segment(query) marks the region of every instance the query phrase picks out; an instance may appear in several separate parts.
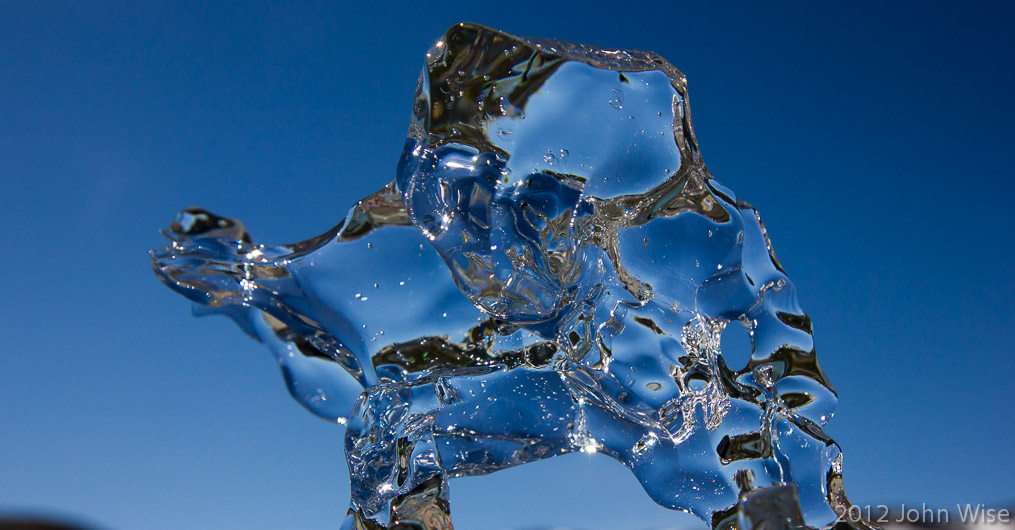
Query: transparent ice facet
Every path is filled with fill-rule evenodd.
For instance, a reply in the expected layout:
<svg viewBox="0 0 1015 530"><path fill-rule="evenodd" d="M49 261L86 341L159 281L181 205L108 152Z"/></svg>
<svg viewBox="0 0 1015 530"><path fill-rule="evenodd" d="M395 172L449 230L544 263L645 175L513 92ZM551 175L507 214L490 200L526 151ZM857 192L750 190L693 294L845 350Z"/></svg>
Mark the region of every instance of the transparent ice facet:
<svg viewBox="0 0 1015 530"><path fill-rule="evenodd" d="M604 453L628 466L654 501L668 508L692 512L714 528L833 527L838 523L850 505L842 487L840 449L823 431L834 410L837 396L816 360L810 320L797 303L794 286L779 263L757 211L712 177L703 162L693 132L684 76L658 55L513 36L471 23L451 27L428 53L415 95L409 133L394 180L355 204L335 229L291 246L255 245L240 223L194 207L181 212L166 233L172 243L151 253L156 276L208 313L226 314L275 353L292 396L315 414L347 425L345 448L353 489L345 528L451 528L449 481L577 451Z"/></svg>

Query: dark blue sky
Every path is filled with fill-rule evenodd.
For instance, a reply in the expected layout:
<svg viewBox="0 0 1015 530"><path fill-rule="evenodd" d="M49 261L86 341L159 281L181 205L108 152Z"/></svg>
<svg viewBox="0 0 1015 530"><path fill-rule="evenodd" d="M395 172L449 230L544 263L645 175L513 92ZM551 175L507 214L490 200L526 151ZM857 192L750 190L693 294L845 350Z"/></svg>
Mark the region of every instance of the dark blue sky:
<svg viewBox="0 0 1015 530"><path fill-rule="evenodd" d="M844 447L847 491L857 504L922 503L953 508L955 503L1003 503L1015 501L1012 386L1015 301L1011 247L1015 47L1012 8L1000 3L820 3L772 7L727 3L708 9L677 3L478 3L466 8L436 2L284 5L0 1L0 227L3 341L0 363L0 511L63 513L109 529L336 528L344 515L348 492L340 428L314 418L288 397L269 353L221 319L193 319L184 301L154 280L145 253L178 208L196 204L243 220L259 242L282 243L312 236L338 222L352 202L390 180L404 139L414 84L426 48L451 24L468 19L514 33L660 52L688 76L697 135L712 173L762 212L778 253L815 325L819 358L840 393L839 411L826 430ZM690 521L652 506L628 472L604 457L570 456L451 485L456 521L465 530L506 514L579 528L658 528Z"/></svg>

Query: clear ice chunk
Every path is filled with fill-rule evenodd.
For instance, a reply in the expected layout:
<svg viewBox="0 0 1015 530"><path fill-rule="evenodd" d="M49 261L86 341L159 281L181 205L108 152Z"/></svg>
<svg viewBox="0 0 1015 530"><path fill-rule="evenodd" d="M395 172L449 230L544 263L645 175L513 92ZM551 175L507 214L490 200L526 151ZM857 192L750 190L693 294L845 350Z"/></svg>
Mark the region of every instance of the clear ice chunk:
<svg viewBox="0 0 1015 530"><path fill-rule="evenodd" d="M315 414L347 425L345 449L353 486L345 529L451 528L449 479L480 474L575 451L604 453L628 466L655 503L695 514L714 529L867 526L864 521L838 521L850 506L842 487L840 449L823 431L835 408L836 394L816 360L810 320L797 303L794 286L779 263L758 213L712 177L702 160L692 127L684 75L652 52L605 49L552 40L516 37L472 23L453 26L429 51L416 91L408 136L394 180L355 204L338 226L308 241L280 246L255 245L240 223L197 208L184 209L166 232L172 244L150 252L157 277L206 312L224 314L275 353L291 395ZM721 347L730 332L749 336L749 360L731 364Z"/></svg>

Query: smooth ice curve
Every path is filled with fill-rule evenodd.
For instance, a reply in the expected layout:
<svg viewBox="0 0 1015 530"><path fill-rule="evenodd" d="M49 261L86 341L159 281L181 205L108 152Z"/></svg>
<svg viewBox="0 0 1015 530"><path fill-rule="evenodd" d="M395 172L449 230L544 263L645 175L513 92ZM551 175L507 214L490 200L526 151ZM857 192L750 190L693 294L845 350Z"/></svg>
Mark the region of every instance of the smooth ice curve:
<svg viewBox="0 0 1015 530"><path fill-rule="evenodd" d="M168 286L196 303L199 312L225 314L275 353L291 395L316 415L348 425L345 448L353 492L344 528L452 528L449 481L576 451L605 453L628 466L654 501L668 508L692 512L715 529L866 526L865 522L838 522L850 505L842 487L840 449L822 430L834 411L836 395L816 359L810 321L797 303L794 286L779 263L757 212L712 177L702 160L693 131L684 75L652 52L605 49L553 40L516 37L472 23L451 27L427 53L413 102L408 138L394 179L356 204L335 228L317 237L287 246L255 245L241 223L194 207L182 211L166 232L172 244L151 251L155 274ZM741 365L732 364L735 333L748 336Z"/></svg>

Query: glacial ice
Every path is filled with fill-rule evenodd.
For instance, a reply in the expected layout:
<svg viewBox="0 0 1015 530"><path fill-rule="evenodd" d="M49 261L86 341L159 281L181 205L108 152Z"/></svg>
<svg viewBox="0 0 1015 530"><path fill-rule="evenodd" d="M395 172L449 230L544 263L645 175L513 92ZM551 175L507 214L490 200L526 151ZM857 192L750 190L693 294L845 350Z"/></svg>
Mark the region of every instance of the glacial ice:
<svg viewBox="0 0 1015 530"><path fill-rule="evenodd" d="M693 513L715 529L866 526L864 521L837 521L850 505L842 486L840 449L824 432L838 398L816 360L810 320L797 303L794 286L779 263L757 211L712 177L702 160L693 130L684 76L660 56L649 52L605 49L554 40L516 37L472 23L455 25L428 51L415 94L408 136L394 180L355 204L337 226L318 237L285 246L255 245L241 223L194 207L181 212L165 233L172 244L151 251L154 273L168 286L194 302L201 312L225 314L275 354L290 393L314 414L347 425L345 449L353 487L345 529L451 528L449 479L492 471L576 451L604 453L628 466L655 503ZM721 348L725 332L749 335L750 361L731 364Z"/></svg>

